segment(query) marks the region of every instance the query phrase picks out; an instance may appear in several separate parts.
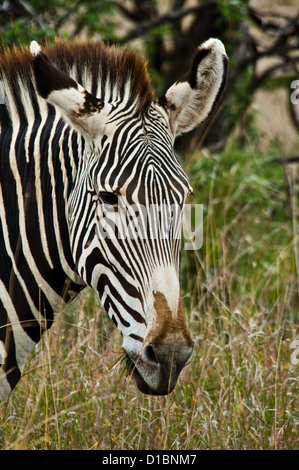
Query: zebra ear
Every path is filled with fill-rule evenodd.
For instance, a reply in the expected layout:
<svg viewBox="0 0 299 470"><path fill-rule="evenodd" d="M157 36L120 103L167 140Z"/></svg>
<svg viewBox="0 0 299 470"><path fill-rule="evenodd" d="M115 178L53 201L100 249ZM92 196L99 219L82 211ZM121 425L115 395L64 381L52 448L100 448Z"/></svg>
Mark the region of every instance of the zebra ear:
<svg viewBox="0 0 299 470"><path fill-rule="evenodd" d="M227 75L228 64L228 60L225 49L221 41L217 39L209 39L198 47L193 57L189 71L178 81L167 90L166 93L159 98L157 103L165 110L169 117L170 127L174 137L181 134L189 131L196 127L209 117L219 104L225 87Z"/></svg>
<svg viewBox="0 0 299 470"><path fill-rule="evenodd" d="M51 104L55 105L61 112L64 117L82 133L91 137L95 137L103 132L104 123L104 119L99 116L104 107L104 102L100 99L96 98L88 92L72 78L51 64L46 55L42 53L40 48L36 41L32 41L30 48L31 53L33 57L33 68L35 77L36 87L39 94Z"/></svg>

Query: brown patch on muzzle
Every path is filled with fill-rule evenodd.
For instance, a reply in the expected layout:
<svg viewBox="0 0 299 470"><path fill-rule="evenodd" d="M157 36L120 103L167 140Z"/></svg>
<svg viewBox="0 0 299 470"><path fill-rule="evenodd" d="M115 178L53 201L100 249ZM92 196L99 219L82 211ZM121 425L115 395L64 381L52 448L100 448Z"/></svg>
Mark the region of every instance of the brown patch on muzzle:
<svg viewBox="0 0 299 470"><path fill-rule="evenodd" d="M167 339L176 337L183 341L188 348L192 347L193 343L193 339L186 320L181 300L179 297L178 309L175 315L171 310L164 294L158 291L154 293L154 306L156 313L156 318L154 327L151 330L150 334L147 338L148 342L150 340L156 343L164 343Z"/></svg>

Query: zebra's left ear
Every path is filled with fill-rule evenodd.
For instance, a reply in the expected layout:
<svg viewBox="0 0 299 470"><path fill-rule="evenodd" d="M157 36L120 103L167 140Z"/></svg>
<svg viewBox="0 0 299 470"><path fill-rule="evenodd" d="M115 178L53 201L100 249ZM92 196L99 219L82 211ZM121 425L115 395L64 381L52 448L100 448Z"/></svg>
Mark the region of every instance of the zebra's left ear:
<svg viewBox="0 0 299 470"><path fill-rule="evenodd" d="M33 67L37 90L39 94L51 104L55 105L67 119L74 126L82 133L91 137L95 137L102 133L105 123L104 116L99 116L100 112L103 115L104 101L93 96L74 80L69 76L51 64L46 55L42 53L40 47L36 41L31 41L30 50L33 57Z"/></svg>
<svg viewBox="0 0 299 470"><path fill-rule="evenodd" d="M175 137L181 134L189 131L201 124L218 106L225 87L227 75L228 64L228 60L225 49L221 41L217 39L209 39L198 47L193 57L189 71L178 81L173 85L157 100L157 104L163 108L168 115L171 131Z"/></svg>

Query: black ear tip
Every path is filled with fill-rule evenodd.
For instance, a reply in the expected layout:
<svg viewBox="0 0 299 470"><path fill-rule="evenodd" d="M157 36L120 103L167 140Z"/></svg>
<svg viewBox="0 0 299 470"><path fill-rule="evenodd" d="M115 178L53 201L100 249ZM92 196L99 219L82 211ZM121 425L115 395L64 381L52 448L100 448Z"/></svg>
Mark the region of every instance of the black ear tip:
<svg viewBox="0 0 299 470"><path fill-rule="evenodd" d="M42 59L48 61L46 62L50 62L47 56L41 51L41 47L39 45L36 41L32 41L30 45L30 51L32 55L34 61Z"/></svg>
<svg viewBox="0 0 299 470"><path fill-rule="evenodd" d="M52 91L70 88L74 88L77 89L78 85L72 78L63 72L50 62L47 56L42 52L40 47L35 40L31 44L30 49L33 59L32 64L35 77L36 87L40 96L45 99L46 99Z"/></svg>

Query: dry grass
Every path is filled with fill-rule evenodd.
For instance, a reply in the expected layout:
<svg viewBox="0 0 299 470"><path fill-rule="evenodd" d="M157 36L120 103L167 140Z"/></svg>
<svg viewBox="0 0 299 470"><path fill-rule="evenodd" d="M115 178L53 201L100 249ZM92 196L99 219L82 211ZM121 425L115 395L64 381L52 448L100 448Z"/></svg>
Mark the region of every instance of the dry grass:
<svg viewBox="0 0 299 470"><path fill-rule="evenodd" d="M284 186L284 173L281 167L260 166L259 156L232 153L192 161L189 168L198 202L205 203L204 245L201 250L182 254L182 286L192 331L196 339L196 348L191 365L186 368L174 392L165 398L141 395L125 374L120 338L112 323L101 309L98 299L90 290L86 291L63 313L31 357L22 380L11 396L0 408L0 448L5 449L190 449L298 449L298 424L299 420L298 387L299 365L292 364L290 344L298 337L298 279L294 233Z"/></svg>

